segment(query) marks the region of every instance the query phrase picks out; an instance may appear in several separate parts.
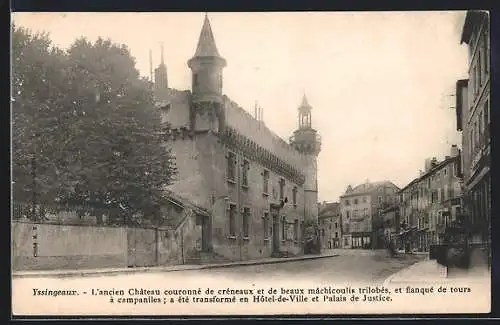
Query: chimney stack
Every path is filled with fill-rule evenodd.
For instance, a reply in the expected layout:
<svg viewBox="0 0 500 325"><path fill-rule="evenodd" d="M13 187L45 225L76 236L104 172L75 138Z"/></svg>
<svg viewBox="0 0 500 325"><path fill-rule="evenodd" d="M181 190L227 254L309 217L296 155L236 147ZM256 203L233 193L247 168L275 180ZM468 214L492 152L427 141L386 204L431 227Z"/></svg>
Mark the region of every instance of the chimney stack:
<svg viewBox="0 0 500 325"><path fill-rule="evenodd" d="M428 159L425 159L425 166L424 171L427 172L431 169L432 165L431 163L431 159L430 158L426 158Z"/></svg>
<svg viewBox="0 0 500 325"><path fill-rule="evenodd" d="M455 157L459 155L459 151L458 146L454 144L454 145L451 146L451 148L450 153L451 157Z"/></svg>

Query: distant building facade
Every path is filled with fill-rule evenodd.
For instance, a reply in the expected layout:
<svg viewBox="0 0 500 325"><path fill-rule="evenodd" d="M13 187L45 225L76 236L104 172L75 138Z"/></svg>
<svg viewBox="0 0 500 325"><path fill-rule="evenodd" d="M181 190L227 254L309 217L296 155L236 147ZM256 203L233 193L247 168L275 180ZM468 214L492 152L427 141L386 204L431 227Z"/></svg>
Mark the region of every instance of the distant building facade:
<svg viewBox="0 0 500 325"><path fill-rule="evenodd" d="M442 244L447 227L451 227L461 213L462 182L460 172L460 151L457 146L453 145L450 151L450 156L446 156L444 160L439 163L436 158L426 159L424 172L417 178L412 181L400 191L399 209L401 223L398 244L399 248L409 251L416 251L427 252L431 244Z"/></svg>
<svg viewBox="0 0 500 325"><path fill-rule="evenodd" d="M462 32L461 43L468 44L469 62L469 78L457 82L456 96L457 130L462 132L462 168L465 190L463 201L465 211L466 225L470 234L470 242L475 243L490 243L491 201L491 183L490 172L491 164L490 141L490 123L491 117L490 104L490 77L491 73L490 62L490 20L488 11L468 11L466 17Z"/></svg>
<svg viewBox="0 0 500 325"><path fill-rule="evenodd" d="M382 247L384 238L382 225L380 217L382 210L395 202L399 188L390 181L374 182L369 181L355 187L348 186L345 194L340 197L340 206L342 222L342 246L345 248L375 248Z"/></svg>
<svg viewBox="0 0 500 325"><path fill-rule="evenodd" d="M339 202L325 203L327 202L319 204L319 216L318 216L321 239L322 249L328 249L337 248L341 247L342 229L340 206Z"/></svg>
<svg viewBox="0 0 500 325"><path fill-rule="evenodd" d="M394 204L382 210L381 215L382 226L384 239L384 244L387 246L391 242L396 244L397 238L399 234L400 225L399 208L398 204Z"/></svg>
<svg viewBox="0 0 500 325"><path fill-rule="evenodd" d="M169 128L165 130L165 137L177 162L178 180L168 189L184 197L210 212L210 216L200 221L203 226L202 248L232 260L258 259L273 256L303 254L303 238L305 222L317 224L318 213L317 200L317 157L320 151L321 142L316 130L312 128L311 108L305 96L299 108L299 126L288 143L271 131L262 120L262 113L253 116L239 106L223 93L223 70L227 61L219 54L208 18L205 17L195 54L188 62L192 75L192 90L179 91L168 87L165 65L163 61L155 71L155 95L157 106L161 110L163 120L169 123Z"/></svg>

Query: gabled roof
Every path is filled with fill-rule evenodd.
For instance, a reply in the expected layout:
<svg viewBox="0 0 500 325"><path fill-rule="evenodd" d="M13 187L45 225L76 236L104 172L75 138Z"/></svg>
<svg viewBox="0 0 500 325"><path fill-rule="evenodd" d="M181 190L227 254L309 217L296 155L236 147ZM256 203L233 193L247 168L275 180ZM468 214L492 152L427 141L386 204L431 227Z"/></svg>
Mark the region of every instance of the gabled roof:
<svg viewBox="0 0 500 325"><path fill-rule="evenodd" d="M191 202L187 199L178 195L173 192L169 190L166 191L167 201L176 205L183 208L190 208L195 213L198 215L205 216L210 216L209 212L205 209Z"/></svg>
<svg viewBox="0 0 500 325"><path fill-rule="evenodd" d="M321 207L320 211L319 212L319 218L334 216L338 213L339 213L340 205L338 202L333 202L331 203L327 203Z"/></svg>
<svg viewBox="0 0 500 325"><path fill-rule="evenodd" d="M404 191L413 185L421 181L422 180L426 179L437 171L441 169L445 166L454 161L459 160L460 160L460 156L461 154L457 155L459 156L454 156L448 157L443 160L439 162L428 171L419 177L414 179L400 190L399 192L403 192Z"/></svg>
<svg viewBox="0 0 500 325"><path fill-rule="evenodd" d="M393 183L391 181L385 180L386 181L371 182L367 182L363 184L361 184L355 187L350 191L341 196L342 197L348 196L352 196L364 194L368 194L378 189L379 187L389 185L393 186L397 189L399 190L399 187L397 186Z"/></svg>

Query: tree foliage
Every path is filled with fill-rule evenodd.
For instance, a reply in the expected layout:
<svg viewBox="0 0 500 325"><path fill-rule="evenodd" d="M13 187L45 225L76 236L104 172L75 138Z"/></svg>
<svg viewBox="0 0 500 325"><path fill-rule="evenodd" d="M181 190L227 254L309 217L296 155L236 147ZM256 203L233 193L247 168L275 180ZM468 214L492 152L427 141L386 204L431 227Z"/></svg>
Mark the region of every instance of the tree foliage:
<svg viewBox="0 0 500 325"><path fill-rule="evenodd" d="M136 69L134 60L126 46L114 44L109 40L99 39L93 43L83 38L76 40L66 53L53 48L47 35L35 35L25 30L13 27L13 51L14 59L13 98L14 194L22 200L30 199L30 192L38 194L40 200L79 206L84 210L100 218L102 214L121 219L139 213L147 217L155 216L163 200L164 187L169 185L176 171L173 157L161 138L162 123L160 113L154 106L151 89Z"/></svg>

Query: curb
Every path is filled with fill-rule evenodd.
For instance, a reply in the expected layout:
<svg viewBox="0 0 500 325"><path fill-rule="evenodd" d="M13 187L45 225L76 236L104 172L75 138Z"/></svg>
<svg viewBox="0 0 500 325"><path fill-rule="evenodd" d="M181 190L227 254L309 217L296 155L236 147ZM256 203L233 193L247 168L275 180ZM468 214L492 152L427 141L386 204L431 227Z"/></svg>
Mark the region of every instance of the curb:
<svg viewBox="0 0 500 325"><path fill-rule="evenodd" d="M301 261L328 258L339 256L339 254L333 254L329 255L323 255L292 259L283 258L274 260L267 260L265 261L253 260L234 263L198 265L180 265L184 268L151 267L133 268L125 268L117 270L105 270L107 269L87 271L89 270L74 270L51 274L41 273L12 273L12 278L57 278L80 277L110 276L120 274L149 273L160 273L175 272L206 269L225 268L258 265L289 263Z"/></svg>
<svg viewBox="0 0 500 325"><path fill-rule="evenodd" d="M400 270L394 273L389 276L384 280L383 285L384 287L388 287L394 278L404 272L405 272L414 267L418 264L424 262L425 260L423 261L415 261L415 262Z"/></svg>

